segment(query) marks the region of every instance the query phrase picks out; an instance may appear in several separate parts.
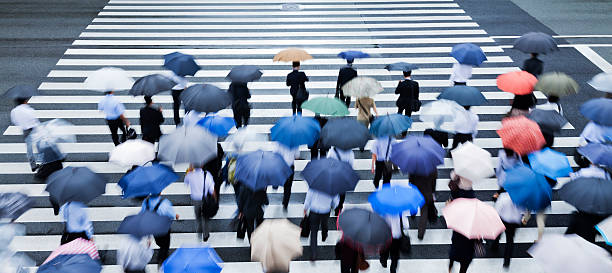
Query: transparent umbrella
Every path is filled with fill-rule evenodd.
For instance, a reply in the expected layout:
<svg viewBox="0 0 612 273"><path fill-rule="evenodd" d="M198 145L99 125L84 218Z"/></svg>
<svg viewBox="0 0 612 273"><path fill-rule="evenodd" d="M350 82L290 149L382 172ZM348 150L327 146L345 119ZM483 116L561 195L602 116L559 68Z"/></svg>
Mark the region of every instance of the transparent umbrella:
<svg viewBox="0 0 612 273"><path fill-rule="evenodd" d="M433 123L434 129L439 131L443 131L442 126L446 128L455 128L454 124L460 116L465 116L466 112L465 108L460 105L454 101L444 99L441 99L425 104L421 107L419 115L419 119L424 122L429 122Z"/></svg>

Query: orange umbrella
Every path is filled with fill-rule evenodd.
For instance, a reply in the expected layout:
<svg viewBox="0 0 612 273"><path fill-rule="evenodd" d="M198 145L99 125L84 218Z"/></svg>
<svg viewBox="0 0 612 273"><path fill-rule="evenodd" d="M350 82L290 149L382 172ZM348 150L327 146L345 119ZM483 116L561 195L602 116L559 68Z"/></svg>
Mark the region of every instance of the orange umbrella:
<svg viewBox="0 0 612 273"><path fill-rule="evenodd" d="M545 140L538 124L524 116L519 116L515 117L510 117L502 119L502 128L496 132L502 140L503 147L510 149L522 156L541 149L545 144Z"/></svg>
<svg viewBox="0 0 612 273"><path fill-rule="evenodd" d="M274 62L288 62L301 61L313 59L313 57L308 53L305 50L297 48L290 48L283 50L276 54L273 59Z"/></svg>
<svg viewBox="0 0 612 273"><path fill-rule="evenodd" d="M515 71L503 74L497 77L497 84L498 88L506 92L512 93L516 95L524 95L532 93L534 89L534 87L538 81L538 79L530 73L525 71Z"/></svg>

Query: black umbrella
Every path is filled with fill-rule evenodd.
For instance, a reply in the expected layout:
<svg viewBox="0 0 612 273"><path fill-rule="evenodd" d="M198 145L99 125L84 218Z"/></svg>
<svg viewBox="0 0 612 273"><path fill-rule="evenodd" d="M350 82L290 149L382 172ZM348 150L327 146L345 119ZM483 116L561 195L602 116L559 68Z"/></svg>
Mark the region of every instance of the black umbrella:
<svg viewBox="0 0 612 273"><path fill-rule="evenodd" d="M352 118L337 118L335 119L330 119L322 129L320 134L321 144L327 148L334 146L344 150L356 148L364 148L369 138L369 133L368 128L361 123Z"/></svg>
<svg viewBox="0 0 612 273"><path fill-rule="evenodd" d="M377 214L369 210L358 208L344 209L338 218L338 227L343 232L343 236L353 242L363 247L379 247L388 243L392 238L391 229L385 220Z"/></svg>
<svg viewBox="0 0 612 273"><path fill-rule="evenodd" d="M31 198L24 194L15 192L16 193L0 193L0 218L7 218L15 220L33 206L33 202Z"/></svg>
<svg viewBox="0 0 612 273"><path fill-rule="evenodd" d="M46 182L47 184L46 190L59 205L72 201L87 203L105 192L106 184L106 180L100 175L95 173L86 167L68 167L55 172L48 177Z"/></svg>
<svg viewBox="0 0 612 273"><path fill-rule="evenodd" d="M39 273L98 273L102 271L102 267L99 261L92 259L89 255L85 254L63 254L65 255L60 255L51 260L46 263L41 265L36 272Z"/></svg>
<svg viewBox="0 0 612 273"><path fill-rule="evenodd" d="M3 95L4 96L10 99L28 99L36 95L38 91L34 86L23 84L19 84L7 90Z"/></svg>
<svg viewBox="0 0 612 273"><path fill-rule="evenodd" d="M162 216L154 212L149 211L145 211L138 214L125 217L121 223L118 229L117 233L126 234L130 234L135 236L139 238L149 235L158 236L162 235L167 234L170 229L171 224L172 220L166 216Z"/></svg>
<svg viewBox="0 0 612 273"><path fill-rule="evenodd" d="M558 190L561 199L569 203L579 210L588 213L605 215L612 214L612 187L612 181L591 177L580 177L566 184Z"/></svg>
<svg viewBox="0 0 612 273"><path fill-rule="evenodd" d="M200 112L215 112L224 109L232 103L232 98L230 94L211 84L198 84L190 87L181 93L180 97L184 104L186 109L193 110Z"/></svg>
<svg viewBox="0 0 612 273"><path fill-rule="evenodd" d="M241 82L243 83L255 81L260 79L263 73L261 72L259 67L252 65L242 65L233 67L229 73L225 78L233 82Z"/></svg>
<svg viewBox="0 0 612 273"><path fill-rule="evenodd" d="M172 80L164 75L158 74L152 74L140 78L134 83L132 87L129 91L129 94L136 96L139 95L152 96L165 91L169 91L177 84Z"/></svg>
<svg viewBox="0 0 612 273"><path fill-rule="evenodd" d="M332 195L341 194L354 189L359 180L359 175L352 169L351 165L345 162L330 158L311 160L302 171L302 175L307 182L310 188Z"/></svg>
<svg viewBox="0 0 612 273"><path fill-rule="evenodd" d="M552 36L541 32L529 32L516 39L514 43L514 48L526 53L546 53L559 50L556 43Z"/></svg>
<svg viewBox="0 0 612 273"><path fill-rule="evenodd" d="M549 110L535 109L528 114L528 118L536 122L540 127L542 131L548 133L552 133L561 131L562 127L569 122L560 114L554 110Z"/></svg>

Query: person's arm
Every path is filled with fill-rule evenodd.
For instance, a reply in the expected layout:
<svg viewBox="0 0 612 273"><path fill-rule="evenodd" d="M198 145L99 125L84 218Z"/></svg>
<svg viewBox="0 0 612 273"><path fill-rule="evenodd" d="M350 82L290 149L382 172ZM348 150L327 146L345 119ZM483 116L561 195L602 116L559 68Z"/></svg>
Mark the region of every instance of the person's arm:
<svg viewBox="0 0 612 273"><path fill-rule="evenodd" d="M158 123L161 124L165 121L163 120L165 120L163 116L163 111L161 106L159 106Z"/></svg>
<svg viewBox="0 0 612 273"><path fill-rule="evenodd" d="M371 173L375 173L375 164L377 160L377 157L375 153L373 151L372 153L372 158L371 169Z"/></svg>
<svg viewBox="0 0 612 273"><path fill-rule="evenodd" d="M395 94L399 94L397 95L401 94L401 87L402 81L399 81L399 82L395 90Z"/></svg>
<svg viewBox="0 0 612 273"><path fill-rule="evenodd" d="M377 115L379 115L377 110L375 101L373 99L372 102L372 107L377 117L379 116Z"/></svg>
<svg viewBox="0 0 612 273"><path fill-rule="evenodd" d="M286 86L291 86L290 75L292 74L288 74L286 78Z"/></svg>
<svg viewBox="0 0 612 273"><path fill-rule="evenodd" d="M419 86L418 82L414 81L415 85L415 87L413 91L414 91L413 94L413 99L418 100L419 100Z"/></svg>
<svg viewBox="0 0 612 273"><path fill-rule="evenodd" d="M124 122L127 127L131 126L130 125L130 121L126 118L124 114L125 112L125 108L123 104L122 103L118 103L120 104L117 104L117 112L121 113L121 115L119 116Z"/></svg>

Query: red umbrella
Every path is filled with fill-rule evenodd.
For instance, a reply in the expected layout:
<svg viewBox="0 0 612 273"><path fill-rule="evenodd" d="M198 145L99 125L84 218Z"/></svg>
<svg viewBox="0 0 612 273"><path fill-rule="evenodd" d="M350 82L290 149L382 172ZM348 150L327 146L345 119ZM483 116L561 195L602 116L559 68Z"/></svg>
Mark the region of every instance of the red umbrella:
<svg viewBox="0 0 612 273"><path fill-rule="evenodd" d="M85 254L89 255L93 259L100 259L98 251L93 241L80 238L78 238L70 242L60 246L50 254L48 258L43 262L43 264L54 259L56 257L60 255L77 254Z"/></svg>
<svg viewBox="0 0 612 273"><path fill-rule="evenodd" d="M532 93L534 89L534 87L538 81L538 79L530 73L525 71L515 71L503 74L497 77L497 84L498 88L506 92L512 93L516 95L524 95Z"/></svg>
<svg viewBox="0 0 612 273"><path fill-rule="evenodd" d="M510 149L522 156L541 149L545 145L545 140L538 124L524 116L504 118L502 121L502 128L496 131L502 140L503 147Z"/></svg>

